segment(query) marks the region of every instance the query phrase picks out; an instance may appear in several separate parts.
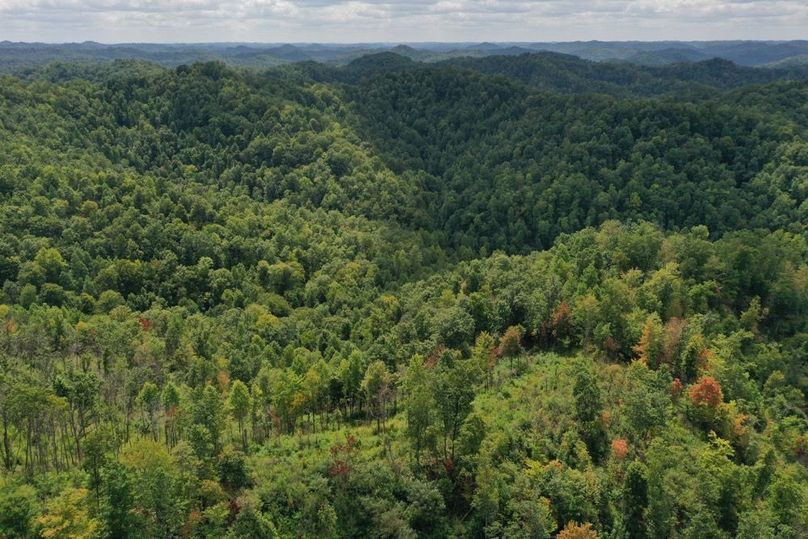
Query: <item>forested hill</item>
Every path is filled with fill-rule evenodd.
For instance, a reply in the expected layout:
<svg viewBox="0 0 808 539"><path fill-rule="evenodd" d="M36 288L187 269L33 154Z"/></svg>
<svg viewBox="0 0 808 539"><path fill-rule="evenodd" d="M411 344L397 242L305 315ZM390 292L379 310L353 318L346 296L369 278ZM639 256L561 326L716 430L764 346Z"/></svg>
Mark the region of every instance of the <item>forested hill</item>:
<svg viewBox="0 0 808 539"><path fill-rule="evenodd" d="M561 55L537 54L456 60L426 65L386 51L337 68L309 61L267 70L241 69L213 61L167 68L141 61L47 65L0 81L0 537L214 538L321 537L799 538L808 535L808 230L808 82L797 72L742 68L720 61L662 67L596 64Z"/></svg>
<svg viewBox="0 0 808 539"><path fill-rule="evenodd" d="M490 75L502 75L541 89L580 93L605 93L617 95L683 95L704 93L712 89L723 89L782 80L805 80L808 76L808 70L801 68L762 69L742 66L718 58L688 63L676 63L664 66L642 66L630 63L596 62L581 59L575 56L552 53L536 53L514 56L489 56L482 58L456 58L444 61L439 64L468 69Z"/></svg>
<svg viewBox="0 0 808 539"><path fill-rule="evenodd" d="M353 83L368 75L433 67L440 72L449 67L472 71L487 75L499 75L538 89L568 93L600 93L621 96L642 96L675 95L677 99L710 97L723 90L754 84L763 84L777 81L808 80L808 68L801 66L765 69L742 66L727 60L716 58L693 62L674 63L662 66L647 66L624 62L597 62L583 59L573 55L545 52L504 55L493 54L482 57L462 56L431 63L418 62L409 55L388 51L363 56L343 66L326 65L314 62L302 62L287 68L302 71L319 80L337 80Z"/></svg>
<svg viewBox="0 0 808 539"><path fill-rule="evenodd" d="M548 246L559 232L568 232L612 218L648 219L668 228L706 224L716 233L744 226L769 227L771 222L792 223L801 229L804 194L790 190L797 185L772 180L771 173L782 166L786 148L801 142L805 129L800 116L776 116L747 107L739 107L724 98L692 104L665 100L619 99L593 95L577 96L534 94L508 82L465 73L427 69L369 78L350 90L364 130L395 171L426 170L441 196L435 213L445 218L440 228L456 232L455 240L475 246L518 248ZM791 109L799 110L808 86L798 82ZM770 89L781 100L781 87ZM758 96L764 103L773 97Z"/></svg>
<svg viewBox="0 0 808 539"><path fill-rule="evenodd" d="M433 233L444 247L522 252L551 245L554 236L613 219L646 219L668 229L705 223L715 235L744 226L801 230L804 217L800 183L780 179L804 140L806 83L795 82L753 87L694 101L537 93L519 83L466 71L400 62L390 55L369 59L343 70L363 73L356 83L303 80L298 72L241 73L217 64L199 64L174 70L157 70L141 64L123 64L119 72L106 70L95 82L72 79L60 85L7 79L7 126L11 154L19 153L19 143L36 128L26 108L27 96L40 104L35 113L66 130L44 133L39 144L53 162L65 166L65 148L103 158L117 167L170 180L186 176L188 166L194 167L193 180L248 194L255 200L279 200L387 221Z"/></svg>

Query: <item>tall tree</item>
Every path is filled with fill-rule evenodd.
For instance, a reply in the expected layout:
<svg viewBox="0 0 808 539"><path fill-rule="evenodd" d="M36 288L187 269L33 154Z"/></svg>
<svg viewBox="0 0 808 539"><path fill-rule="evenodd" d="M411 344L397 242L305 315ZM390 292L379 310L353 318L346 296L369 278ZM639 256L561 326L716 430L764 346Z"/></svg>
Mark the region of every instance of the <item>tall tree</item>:
<svg viewBox="0 0 808 539"><path fill-rule="evenodd" d="M236 420L238 425L240 438L245 453L248 448L248 440L245 425L245 421L249 414L252 406L250 394L246 385L240 380L236 380L231 387L229 398L229 404L230 412Z"/></svg>

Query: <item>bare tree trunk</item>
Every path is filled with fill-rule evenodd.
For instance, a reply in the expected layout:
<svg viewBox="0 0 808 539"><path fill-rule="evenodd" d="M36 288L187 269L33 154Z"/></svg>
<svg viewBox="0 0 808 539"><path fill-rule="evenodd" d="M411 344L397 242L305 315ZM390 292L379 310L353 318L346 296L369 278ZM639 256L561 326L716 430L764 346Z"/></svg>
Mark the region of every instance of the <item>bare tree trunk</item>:
<svg viewBox="0 0 808 539"><path fill-rule="evenodd" d="M13 464L13 460L12 447L8 430L8 423L7 412L4 408L2 415L3 425L3 437L4 459L4 465L7 471L11 471Z"/></svg>

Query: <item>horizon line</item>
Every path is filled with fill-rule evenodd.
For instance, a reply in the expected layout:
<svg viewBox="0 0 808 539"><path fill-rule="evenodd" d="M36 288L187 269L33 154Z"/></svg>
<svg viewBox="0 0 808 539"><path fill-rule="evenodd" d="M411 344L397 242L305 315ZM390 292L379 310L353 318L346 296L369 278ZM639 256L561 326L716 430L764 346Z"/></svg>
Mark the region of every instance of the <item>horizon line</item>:
<svg viewBox="0 0 808 539"><path fill-rule="evenodd" d="M265 41L142 41L104 42L95 40L73 41L18 41L6 39L0 40L0 44L29 45L77 45L92 44L106 46L146 45L169 45L173 46L192 45L328 45L332 46L369 45L423 45L436 44L443 45L460 44L464 45L487 44L517 45L522 44L561 44L584 43L683 43L698 44L721 43L758 43L773 44L803 42L808 42L808 38L800 39L747 39L690 40L664 39L654 40L626 39L622 40L584 39L537 41L524 40L508 41L483 40L479 41L444 41L432 40L410 41Z"/></svg>

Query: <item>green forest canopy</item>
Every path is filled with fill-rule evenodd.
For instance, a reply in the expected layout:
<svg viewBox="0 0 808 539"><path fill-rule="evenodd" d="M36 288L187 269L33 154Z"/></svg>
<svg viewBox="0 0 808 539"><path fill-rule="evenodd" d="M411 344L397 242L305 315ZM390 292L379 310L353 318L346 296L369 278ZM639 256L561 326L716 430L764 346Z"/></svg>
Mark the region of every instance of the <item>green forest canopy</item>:
<svg viewBox="0 0 808 539"><path fill-rule="evenodd" d="M0 537L73 537L801 537L808 534L808 336L808 203L808 83L798 71L766 71L715 61L666 67L597 64L552 54L460 59L427 65L385 52L339 67L305 62L270 70L241 70L215 62L166 69L149 63L56 64L0 79L0 404L3 428Z"/></svg>

